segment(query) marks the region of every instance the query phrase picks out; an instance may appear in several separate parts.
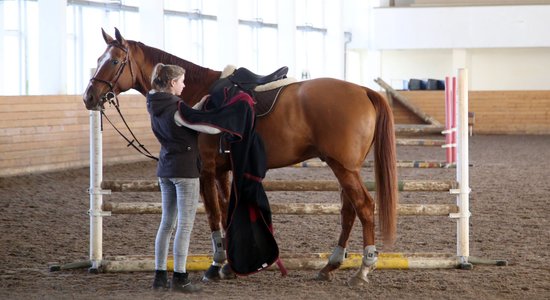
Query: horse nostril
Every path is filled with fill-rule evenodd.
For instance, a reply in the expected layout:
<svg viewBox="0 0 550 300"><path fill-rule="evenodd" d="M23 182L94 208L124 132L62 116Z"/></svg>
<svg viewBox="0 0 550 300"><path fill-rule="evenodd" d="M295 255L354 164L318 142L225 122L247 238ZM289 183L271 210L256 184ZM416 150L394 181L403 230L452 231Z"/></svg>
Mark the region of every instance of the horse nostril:
<svg viewBox="0 0 550 300"><path fill-rule="evenodd" d="M85 94L83 98L83 101L86 107L86 108L90 109L91 108L95 105L94 100L94 96L91 94Z"/></svg>

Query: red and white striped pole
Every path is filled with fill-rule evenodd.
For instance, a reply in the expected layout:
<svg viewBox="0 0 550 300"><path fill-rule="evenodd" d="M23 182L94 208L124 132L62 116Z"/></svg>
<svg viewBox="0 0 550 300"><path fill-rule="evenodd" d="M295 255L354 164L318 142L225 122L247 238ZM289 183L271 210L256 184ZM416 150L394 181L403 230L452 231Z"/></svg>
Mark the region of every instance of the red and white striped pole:
<svg viewBox="0 0 550 300"><path fill-rule="evenodd" d="M441 133L445 134L445 145L442 147L446 148L446 161L447 167L451 165L456 164L456 115L457 111L456 104L457 106L456 97L456 77L445 77L445 130Z"/></svg>
<svg viewBox="0 0 550 300"><path fill-rule="evenodd" d="M452 116L451 128L452 132L451 133L451 145L452 152L451 150L452 155L451 159L453 164L456 164L457 160L457 117L458 113L457 98L457 78L453 76L452 81L452 98L451 105L452 109L451 118Z"/></svg>
<svg viewBox="0 0 550 300"><path fill-rule="evenodd" d="M446 161L446 164L449 165L452 163L452 150L449 146L451 143L451 136L450 131L452 119L450 116L451 114L451 106L450 101L452 96L451 94L450 79L447 75L445 78L445 131L442 133L445 134Z"/></svg>

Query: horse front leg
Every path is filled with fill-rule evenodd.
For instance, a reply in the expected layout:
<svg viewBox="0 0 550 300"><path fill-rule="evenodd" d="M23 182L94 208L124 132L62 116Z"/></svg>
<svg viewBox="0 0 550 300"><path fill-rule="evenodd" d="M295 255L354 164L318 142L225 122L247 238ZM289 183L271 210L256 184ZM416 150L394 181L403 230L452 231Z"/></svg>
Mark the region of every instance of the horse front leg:
<svg viewBox="0 0 550 300"><path fill-rule="evenodd" d="M222 222L222 210L225 205L220 206L220 200L228 196L224 189L219 188L222 186L217 181L220 159L218 152L219 135L214 135L200 134L198 139L202 165L200 177L201 194L203 199L206 214L211 233L213 252L213 263L205 273L203 277L203 281L217 280L222 278L220 271L226 260L225 244L223 239Z"/></svg>
<svg viewBox="0 0 550 300"><path fill-rule="evenodd" d="M223 162L218 163L218 170L216 178L218 194L218 202L221 216L222 226L224 230L227 225L228 214L229 200L230 202L231 183L230 174L228 170L228 166L225 166ZM232 279L236 278L236 274L232 270L229 265L230 264L225 264L222 268L219 273L221 279ZM224 248L224 260L226 259L225 255L226 253ZM225 246L225 239L223 244ZM216 260L213 262L218 263Z"/></svg>
<svg viewBox="0 0 550 300"><path fill-rule="evenodd" d="M213 263L205 273L203 276L203 281L217 280L221 278L219 272L226 260L226 255L224 247L223 235L221 227L221 212L218 199L219 196L216 182L215 169L215 163L210 163L203 159L203 168L201 172L200 180L201 192L208 221L211 232L213 251Z"/></svg>
<svg viewBox="0 0 550 300"><path fill-rule="evenodd" d="M218 202L220 211L222 226L223 228L227 225L228 210L231 188L230 175L229 171L223 170L218 170L216 178L217 185L218 191Z"/></svg>

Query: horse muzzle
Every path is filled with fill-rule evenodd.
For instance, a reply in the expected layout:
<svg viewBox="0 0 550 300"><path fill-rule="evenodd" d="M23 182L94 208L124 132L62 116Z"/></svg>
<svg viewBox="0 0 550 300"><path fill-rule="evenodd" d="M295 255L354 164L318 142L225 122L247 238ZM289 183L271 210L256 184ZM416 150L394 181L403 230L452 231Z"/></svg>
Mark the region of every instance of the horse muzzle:
<svg viewBox="0 0 550 300"><path fill-rule="evenodd" d="M102 96L102 98L94 97L93 95L89 94L85 94L83 98L83 101L87 110L95 111L99 111L103 110L104 106L104 103L108 100L104 100Z"/></svg>

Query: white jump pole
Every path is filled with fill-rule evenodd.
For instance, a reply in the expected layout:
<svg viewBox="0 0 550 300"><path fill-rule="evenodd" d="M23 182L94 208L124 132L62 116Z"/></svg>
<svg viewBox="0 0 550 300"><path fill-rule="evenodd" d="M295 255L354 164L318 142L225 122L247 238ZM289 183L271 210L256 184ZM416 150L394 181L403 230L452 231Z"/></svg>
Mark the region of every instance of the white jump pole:
<svg viewBox="0 0 550 300"><path fill-rule="evenodd" d="M470 192L469 181L469 157L468 112L468 73L467 69L458 69L458 101L457 118L458 122L457 145L458 162L456 170L457 174L457 180L459 184L459 188L457 192L457 204L460 213L456 214L457 219L457 255L463 268L471 268L471 264L468 262L469 252L469 220L470 216L469 205L469 196Z"/></svg>
<svg viewBox="0 0 550 300"><path fill-rule="evenodd" d="M104 192L101 188L102 176L102 144L101 113L98 111L90 111L90 185L89 189L90 199L90 208L88 212L90 219L90 250L89 257L91 265L90 272L97 272L101 264L103 258L102 247L102 216L109 215L102 211L103 200L102 196Z"/></svg>

